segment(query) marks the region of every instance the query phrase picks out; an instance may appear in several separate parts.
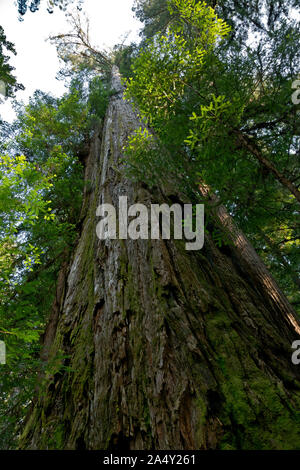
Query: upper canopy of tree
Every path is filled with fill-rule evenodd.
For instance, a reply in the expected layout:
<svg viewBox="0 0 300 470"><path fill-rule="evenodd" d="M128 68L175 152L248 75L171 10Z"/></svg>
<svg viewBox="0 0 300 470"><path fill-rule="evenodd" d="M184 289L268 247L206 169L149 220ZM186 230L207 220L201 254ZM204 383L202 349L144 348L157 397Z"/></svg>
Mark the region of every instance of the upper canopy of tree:
<svg viewBox="0 0 300 470"><path fill-rule="evenodd" d="M31 12L35 12L39 9L41 0L18 0L18 10L20 17L24 16L28 9L29 8ZM54 7L58 6L61 10L66 10L67 6L74 0L47 0L47 8L49 13L53 13ZM78 0L77 3L77 8L81 9L81 6L82 0Z"/></svg>
<svg viewBox="0 0 300 470"><path fill-rule="evenodd" d="M206 0L206 4L215 9L216 13L232 27L232 36L243 40L247 39L250 30L263 33L272 32L280 22L288 17L291 9L296 8L299 4L299 0L254 0L246 2L238 0ZM151 37L159 31L163 33L166 29L176 17L171 15L168 7L171 2L168 0L135 0L134 10L138 18L145 24L141 34L145 38ZM195 5L202 0L194 0ZM265 14L261 15L264 10Z"/></svg>

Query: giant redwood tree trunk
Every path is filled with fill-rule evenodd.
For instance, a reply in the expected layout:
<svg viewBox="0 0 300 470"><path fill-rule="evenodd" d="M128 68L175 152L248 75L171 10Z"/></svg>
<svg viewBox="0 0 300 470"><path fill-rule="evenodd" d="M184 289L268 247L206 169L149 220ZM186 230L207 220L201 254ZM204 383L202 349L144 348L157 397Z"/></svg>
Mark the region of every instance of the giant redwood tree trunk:
<svg viewBox="0 0 300 470"><path fill-rule="evenodd" d="M245 239L231 227L236 244L218 248L207 234L203 250L186 252L183 241L163 240L98 240L96 233L96 208L100 203L109 202L118 207L119 196L128 196L128 203L169 203L180 196L160 189L149 191L146 185L129 182L121 173L122 148L129 134L141 125L130 104L123 100L118 71L113 69L113 83L116 93L111 99L103 129L94 139L86 165L86 185L80 236L70 264L62 268L52 315L46 331L43 357L49 361L48 371L40 386L39 396L35 400L21 440L21 448L38 449L246 449L295 449L300 447L299 423L300 385L300 368L291 363L291 343L299 337L292 309L251 248L245 246ZM218 215L220 220L229 218L222 210Z"/></svg>

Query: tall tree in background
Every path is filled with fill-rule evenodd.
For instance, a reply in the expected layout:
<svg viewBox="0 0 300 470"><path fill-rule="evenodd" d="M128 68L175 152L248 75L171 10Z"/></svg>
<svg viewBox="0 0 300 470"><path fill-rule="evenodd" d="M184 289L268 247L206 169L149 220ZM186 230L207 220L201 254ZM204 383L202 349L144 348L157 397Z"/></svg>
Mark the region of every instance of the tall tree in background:
<svg viewBox="0 0 300 470"><path fill-rule="evenodd" d="M211 71L209 61L218 65L213 51L228 28L204 5L174 0L179 20L168 37L159 37L142 51L134 65L135 74L126 90L136 101L152 128L148 131L129 101L123 100L123 88L117 66L112 69L112 94L104 123L96 130L85 165L85 187L80 219L80 232L70 263L63 265L59 275L55 300L44 339L43 359L48 361L47 374L40 380L39 393L32 406L21 441L21 448L52 449L297 449L300 443L299 428L300 372L291 362L291 344L299 335L299 326L292 308L245 237L208 187L207 183L222 196L218 183L211 184L212 174L202 169L197 179L189 177L199 159L205 145L196 127L192 136L191 127L182 125L189 114L197 124L196 99L202 105L204 130L221 131L220 138L224 137L224 115L231 117L234 111L221 94L210 94L210 103L202 102L202 89L197 85L199 65L205 87L216 86L208 81ZM99 204L108 202L117 207L120 196L128 196L128 203L180 203L206 197L206 208L211 207L204 248L197 252L188 252L180 240L97 240L95 211ZM167 169L169 178L157 178L159 165ZM210 132L205 132L206 145L212 145ZM221 241L213 236L214 230L222 230ZM192 20L197 24L189 22L189 6L194 7ZM241 145L233 132L233 145ZM205 55L207 68L201 66ZM181 69L173 69L175 60ZM170 150L176 150L174 162Z"/></svg>
<svg viewBox="0 0 300 470"><path fill-rule="evenodd" d="M80 73L72 77L69 91L58 99L41 92L36 92L27 106L19 105L17 118L12 125L1 125L0 158L0 338L5 341L7 349L6 365L1 365L0 400L0 448L14 448L16 440L33 395L37 376L44 367L39 358L40 342L54 297L59 267L68 260L80 226L78 215L82 201L83 177L82 166L87 155L89 139L95 124L104 116L107 105L108 91L101 80L92 74Z"/></svg>
<svg viewBox="0 0 300 470"><path fill-rule="evenodd" d="M22 85L17 83L17 79L13 74L14 67L9 64L9 57L6 53L11 53L15 55L16 53L14 46L11 42L7 40L4 30L2 26L0 26L0 80L1 84L0 95L0 100L4 96L8 96L12 97L18 89L23 89Z"/></svg>

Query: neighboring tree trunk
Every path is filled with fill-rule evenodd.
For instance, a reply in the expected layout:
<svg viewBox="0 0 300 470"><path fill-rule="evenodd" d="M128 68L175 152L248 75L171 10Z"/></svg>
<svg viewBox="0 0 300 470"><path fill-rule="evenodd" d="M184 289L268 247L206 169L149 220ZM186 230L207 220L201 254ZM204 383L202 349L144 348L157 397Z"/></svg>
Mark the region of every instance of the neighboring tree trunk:
<svg viewBox="0 0 300 470"><path fill-rule="evenodd" d="M45 340L44 358L49 356L49 369L26 423L20 447L32 449L212 449L221 448L244 449L299 449L300 367L291 363L291 343L300 337L296 332L298 325L291 308L265 269L258 267L258 258L248 246L245 259L237 244L218 248L207 234L203 250L195 252L185 251L184 241L162 240L98 240L96 233L96 208L102 202L112 202L117 208L120 195L128 195L128 203L171 203L178 195L155 190L150 191L146 185L133 183L122 176L122 149L129 134L141 125L130 104L122 99L122 91L118 71L113 69L113 87L117 91L111 99L101 137L95 137L86 166L86 186L82 217L82 229L66 278L63 269L59 285L59 295ZM228 216L223 213L219 213L219 220ZM252 255L255 267L250 271Z"/></svg>

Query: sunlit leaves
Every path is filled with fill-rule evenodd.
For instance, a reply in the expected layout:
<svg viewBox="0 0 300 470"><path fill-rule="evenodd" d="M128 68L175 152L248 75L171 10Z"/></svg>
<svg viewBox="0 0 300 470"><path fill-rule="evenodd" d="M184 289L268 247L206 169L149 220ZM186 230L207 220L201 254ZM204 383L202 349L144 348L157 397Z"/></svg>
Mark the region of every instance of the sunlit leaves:
<svg viewBox="0 0 300 470"><path fill-rule="evenodd" d="M138 14L146 24L144 35L153 39L144 42L139 55L133 62L133 74L127 85L127 96L134 100L141 115L151 127L156 138L149 148L149 140L138 131L130 140L130 145L127 149L127 164L132 173L154 184L168 174L178 188L192 196L197 195L199 180L203 180L216 192L240 226L247 234L283 287L294 305L299 307L299 297L296 290L299 285L299 259L296 253L300 227L295 222L296 214L295 199L251 153L237 142L235 131L239 130L258 147L263 155L296 186L299 185L299 115L291 100L293 80L297 77L299 58L299 30L293 21L287 18L288 7L277 1L259 2L254 5L234 1L207 2L216 5L216 11L221 11L230 23L239 25L239 30L229 31L225 23L218 18L210 6L195 0L167 2L163 0L136 1ZM244 41L253 30L260 32L248 45ZM168 3L171 13L167 18L164 11ZM268 25L264 20L262 10L268 17Z"/></svg>
<svg viewBox="0 0 300 470"><path fill-rule="evenodd" d="M17 0L18 10L20 16L20 20L24 16L29 8L30 12L34 13L39 10L41 0ZM61 10L65 11L67 7L74 0L48 0L44 0L47 6L48 13L53 13L55 7L57 7ZM77 8L81 10L81 5L84 0L79 0L75 3L77 3Z"/></svg>
<svg viewBox="0 0 300 470"><path fill-rule="evenodd" d="M177 12L176 21L172 26L172 31L180 33L187 27L189 30L190 42L196 50L195 51L197 56L199 46L206 50L211 47L221 38L225 36L230 32L230 28L223 19L217 17L214 9L212 8L205 2L193 0L169 0L168 4L171 15Z"/></svg>

